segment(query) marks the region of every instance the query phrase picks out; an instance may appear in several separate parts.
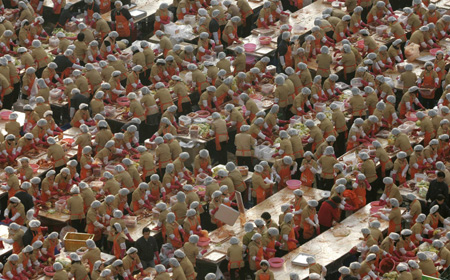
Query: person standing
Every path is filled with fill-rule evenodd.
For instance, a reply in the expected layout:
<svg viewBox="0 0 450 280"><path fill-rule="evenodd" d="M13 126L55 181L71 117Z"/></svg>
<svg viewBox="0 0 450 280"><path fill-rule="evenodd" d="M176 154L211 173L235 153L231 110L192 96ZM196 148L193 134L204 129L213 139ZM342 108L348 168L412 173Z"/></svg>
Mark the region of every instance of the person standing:
<svg viewBox="0 0 450 280"><path fill-rule="evenodd" d="M445 173L441 171L437 173L437 177L436 179L431 181L430 184L428 191L426 195L426 201L432 201L436 200L439 194L441 194L446 198L444 199L448 200L448 187L446 183L444 182L445 178Z"/></svg>
<svg viewBox="0 0 450 280"><path fill-rule="evenodd" d="M324 202L321 206L318 213L319 224L320 226L320 231L323 232L327 230L338 223L340 218L340 213L339 208L341 201L341 197L337 196L333 196Z"/></svg>

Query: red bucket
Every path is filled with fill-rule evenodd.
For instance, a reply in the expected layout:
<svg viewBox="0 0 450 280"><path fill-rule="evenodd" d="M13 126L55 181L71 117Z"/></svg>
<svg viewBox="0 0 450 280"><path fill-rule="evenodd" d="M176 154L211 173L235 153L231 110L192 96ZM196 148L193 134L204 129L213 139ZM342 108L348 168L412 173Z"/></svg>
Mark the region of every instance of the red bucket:
<svg viewBox="0 0 450 280"><path fill-rule="evenodd" d="M379 266L379 268L382 272L383 274L386 273L393 271L395 267L395 263L392 259L388 258L384 258L380 261Z"/></svg>

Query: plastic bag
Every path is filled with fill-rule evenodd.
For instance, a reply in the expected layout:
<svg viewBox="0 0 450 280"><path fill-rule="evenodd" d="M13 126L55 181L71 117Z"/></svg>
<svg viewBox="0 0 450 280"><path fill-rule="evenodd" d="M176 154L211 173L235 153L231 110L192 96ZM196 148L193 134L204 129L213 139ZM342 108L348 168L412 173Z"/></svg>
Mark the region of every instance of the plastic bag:
<svg viewBox="0 0 450 280"><path fill-rule="evenodd" d="M188 84L192 83L192 72L188 72L184 77L184 80L186 84Z"/></svg>
<svg viewBox="0 0 450 280"><path fill-rule="evenodd" d="M408 62L412 62L420 56L420 49L419 51L420 46L417 44L413 43L409 43L405 48L405 54Z"/></svg>

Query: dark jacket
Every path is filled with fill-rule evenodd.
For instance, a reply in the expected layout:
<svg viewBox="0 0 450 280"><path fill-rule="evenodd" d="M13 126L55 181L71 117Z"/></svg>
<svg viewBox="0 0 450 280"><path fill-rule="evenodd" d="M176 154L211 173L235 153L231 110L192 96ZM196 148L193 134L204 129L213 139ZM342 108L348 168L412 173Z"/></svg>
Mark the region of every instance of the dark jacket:
<svg viewBox="0 0 450 280"><path fill-rule="evenodd" d="M430 185L428 191L426 195L426 201L433 201L437 198L438 194L443 194L447 202L448 200L448 187L446 183L444 182L438 182L437 179L430 181Z"/></svg>
<svg viewBox="0 0 450 280"><path fill-rule="evenodd" d="M14 196L20 199L21 202L24 206L25 212L26 214L28 210L34 208L34 205L33 198L31 195L24 191L18 191Z"/></svg>
<svg viewBox="0 0 450 280"><path fill-rule="evenodd" d="M158 246L154 237L150 236L147 241L143 236L136 241L135 246L138 251L138 255L141 260L146 261L152 261L154 258L154 254L159 251L159 250Z"/></svg>

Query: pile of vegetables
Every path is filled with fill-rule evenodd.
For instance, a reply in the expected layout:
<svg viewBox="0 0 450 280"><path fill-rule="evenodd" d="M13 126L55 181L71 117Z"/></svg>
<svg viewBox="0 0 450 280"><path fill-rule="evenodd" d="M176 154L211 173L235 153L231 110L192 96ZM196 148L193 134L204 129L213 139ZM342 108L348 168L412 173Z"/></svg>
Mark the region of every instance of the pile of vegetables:
<svg viewBox="0 0 450 280"><path fill-rule="evenodd" d="M71 32L69 32L65 30L62 28L55 28L52 33L54 35L55 35L59 32L61 32L65 34L67 38L68 37L76 37L77 35L75 33Z"/></svg>
<svg viewBox="0 0 450 280"><path fill-rule="evenodd" d="M218 174L219 170L227 170L223 167L219 167L217 166L213 168L212 169L212 177L215 178Z"/></svg>
<svg viewBox="0 0 450 280"><path fill-rule="evenodd" d="M199 137L205 138L209 138L210 125L206 123L198 123L200 124L195 124L199 129Z"/></svg>
<svg viewBox="0 0 450 280"><path fill-rule="evenodd" d="M383 279L396 280L398 277L398 273L395 271L394 271L387 273L383 274Z"/></svg>
<svg viewBox="0 0 450 280"><path fill-rule="evenodd" d="M299 135L301 136L305 136L309 135L309 128L307 127L302 123L297 123L293 125L293 128L298 130L299 131Z"/></svg>
<svg viewBox="0 0 450 280"><path fill-rule="evenodd" d="M422 181L417 183L418 193L420 197L425 198L428 191L428 190L430 183L427 181Z"/></svg>

